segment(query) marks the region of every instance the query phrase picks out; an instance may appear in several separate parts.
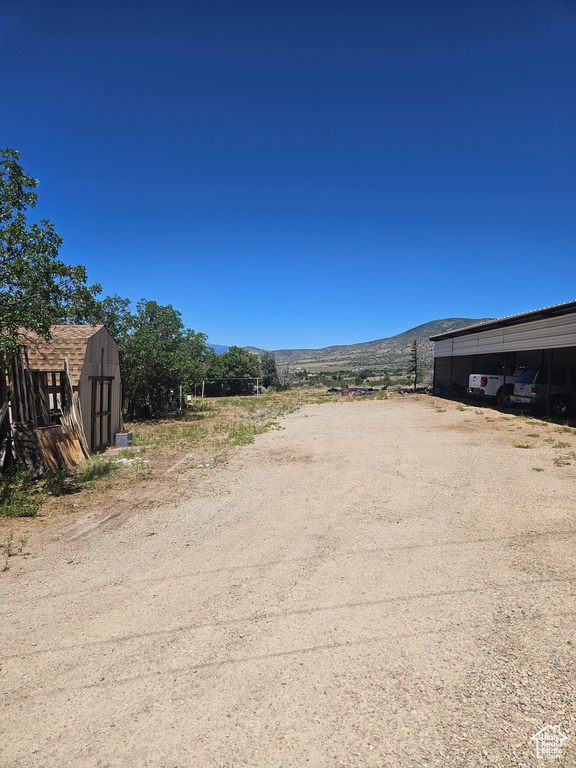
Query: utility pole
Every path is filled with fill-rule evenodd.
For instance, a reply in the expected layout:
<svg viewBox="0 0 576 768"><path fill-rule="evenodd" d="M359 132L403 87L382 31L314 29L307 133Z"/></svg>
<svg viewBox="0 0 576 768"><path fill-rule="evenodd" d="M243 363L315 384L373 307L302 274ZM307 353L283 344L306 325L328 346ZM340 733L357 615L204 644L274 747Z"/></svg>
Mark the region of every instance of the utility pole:
<svg viewBox="0 0 576 768"><path fill-rule="evenodd" d="M410 372L414 372L414 392L417 388L418 366L418 343L417 339L413 339L411 346L411 363Z"/></svg>

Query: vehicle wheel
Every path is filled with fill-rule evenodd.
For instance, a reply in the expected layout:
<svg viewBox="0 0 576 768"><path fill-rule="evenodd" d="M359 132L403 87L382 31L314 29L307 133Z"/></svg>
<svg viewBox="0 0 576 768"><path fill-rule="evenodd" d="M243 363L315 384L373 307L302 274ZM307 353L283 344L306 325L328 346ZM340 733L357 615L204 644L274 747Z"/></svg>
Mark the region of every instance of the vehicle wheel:
<svg viewBox="0 0 576 768"><path fill-rule="evenodd" d="M512 402L511 397L513 392L507 388L505 392L502 386L498 391L495 397L495 402L497 407L507 407L511 406Z"/></svg>
<svg viewBox="0 0 576 768"><path fill-rule="evenodd" d="M551 404L551 411L553 415L558 416L563 416L569 411L570 402L568 398L560 396L552 399Z"/></svg>

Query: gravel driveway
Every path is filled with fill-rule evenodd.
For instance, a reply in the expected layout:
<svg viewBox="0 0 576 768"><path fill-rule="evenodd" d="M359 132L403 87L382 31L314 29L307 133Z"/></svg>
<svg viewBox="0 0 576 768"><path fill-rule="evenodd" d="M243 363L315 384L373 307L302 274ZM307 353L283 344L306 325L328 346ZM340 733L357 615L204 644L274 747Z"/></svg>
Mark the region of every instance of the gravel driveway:
<svg viewBox="0 0 576 768"><path fill-rule="evenodd" d="M104 509L92 519L83 516L56 535L37 535L32 542L36 555L0 575L2 630L0 766L203 768L241 766L272 768L391 766L531 766L540 764L532 736L544 726L559 724L569 738L564 766L575 766L576 631L574 627L576 462L556 466L552 437L576 445L575 434L557 436L552 425L536 439L524 436L536 427L485 409L464 409L425 397L309 405L282 420L283 429L260 436L253 445L236 449L228 464L200 471L183 469L190 490L155 500L144 496L138 515ZM513 446L520 439L535 444L526 451Z"/></svg>

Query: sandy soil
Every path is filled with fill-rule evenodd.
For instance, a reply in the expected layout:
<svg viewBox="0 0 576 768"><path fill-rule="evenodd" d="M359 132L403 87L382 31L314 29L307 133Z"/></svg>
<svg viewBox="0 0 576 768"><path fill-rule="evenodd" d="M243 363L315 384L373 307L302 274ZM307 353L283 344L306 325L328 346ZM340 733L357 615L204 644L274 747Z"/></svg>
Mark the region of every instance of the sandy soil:
<svg viewBox="0 0 576 768"><path fill-rule="evenodd" d="M447 410L439 413L427 397L308 406L282 420L284 429L259 436L253 445L236 449L227 465L205 470L178 469L169 495L158 498L160 485L147 485L136 515L126 500L117 504L103 493L101 509L76 512L57 529L40 528L27 545L35 557L11 559L11 570L0 575L2 630L0 765L90 768L97 766L184 768L191 766L325 767L350 766L531 766L539 763L531 736L548 724L559 724L571 740L564 765L576 765L575 693L576 679L574 500L576 465L554 466L558 451L546 436L576 444L575 435L556 435L552 426L537 439L524 436L537 428L483 409L463 409L435 400ZM513 447L518 439L534 443L532 450Z"/></svg>

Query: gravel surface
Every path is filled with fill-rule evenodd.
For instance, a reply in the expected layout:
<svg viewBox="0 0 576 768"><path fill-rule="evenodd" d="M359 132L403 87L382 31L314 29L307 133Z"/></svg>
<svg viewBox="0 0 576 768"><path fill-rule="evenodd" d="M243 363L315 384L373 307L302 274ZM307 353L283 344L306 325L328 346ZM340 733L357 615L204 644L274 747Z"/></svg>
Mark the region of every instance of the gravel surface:
<svg viewBox="0 0 576 768"><path fill-rule="evenodd" d="M569 738L563 766L574 766L576 664L574 510L575 464L553 465L559 449L539 438L528 451L513 446L533 428L486 409L457 409L456 404L407 397L382 401L332 403L308 406L282 420L283 429L260 436L253 445L236 449L226 465L202 470L178 469L171 490L147 489L136 514L126 501L83 515L57 533L45 530L31 538L32 559L12 558L10 571L1 574L2 656L0 714L0 765L92 768L252 766L266 768L393 766L531 766L558 762L537 760L533 733L558 723ZM575 446L574 434L559 438Z"/></svg>

